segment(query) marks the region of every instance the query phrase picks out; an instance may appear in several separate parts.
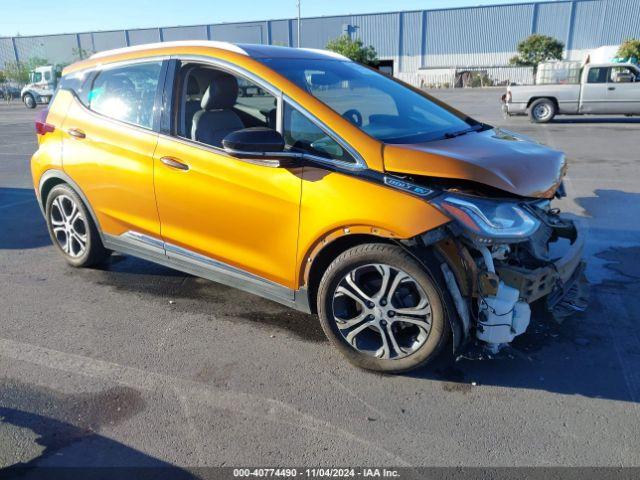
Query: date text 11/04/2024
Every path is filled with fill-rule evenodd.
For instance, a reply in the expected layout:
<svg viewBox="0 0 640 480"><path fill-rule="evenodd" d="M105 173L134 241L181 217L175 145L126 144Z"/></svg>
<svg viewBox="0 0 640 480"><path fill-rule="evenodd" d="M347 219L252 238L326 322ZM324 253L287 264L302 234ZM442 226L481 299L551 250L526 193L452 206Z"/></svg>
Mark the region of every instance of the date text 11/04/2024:
<svg viewBox="0 0 640 480"><path fill-rule="evenodd" d="M269 477L292 478L296 477L311 478L352 478L356 477L371 478L400 478L399 470L384 468L364 468L360 469L350 468L307 468L298 470L294 468L256 468L252 469L246 468L233 469L233 478L250 477Z"/></svg>

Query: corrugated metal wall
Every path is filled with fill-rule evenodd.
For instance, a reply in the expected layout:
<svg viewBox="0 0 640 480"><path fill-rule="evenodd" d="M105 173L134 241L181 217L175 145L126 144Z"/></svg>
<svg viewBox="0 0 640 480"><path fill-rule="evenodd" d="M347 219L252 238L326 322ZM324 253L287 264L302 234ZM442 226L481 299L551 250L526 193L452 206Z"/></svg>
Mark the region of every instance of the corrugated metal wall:
<svg viewBox="0 0 640 480"><path fill-rule="evenodd" d="M535 32L553 36L566 43L568 59L582 59L585 50L618 43L629 37L640 37L640 0L563 0L563 1L389 13L303 18L301 24L301 42L303 47L324 48L328 41L346 33L374 46L382 59L393 61L396 74L404 74L408 78L421 72L451 68L486 68L493 72L497 67L506 68L518 42ZM268 43L276 45L297 46L297 19L142 29L31 37L0 38L0 69L5 62L40 57L59 64L76 60L79 45L87 53L151 42L190 39L207 39L246 43Z"/></svg>
<svg viewBox="0 0 640 480"><path fill-rule="evenodd" d="M531 34L533 8L533 4L522 4L482 8L429 11L426 17L426 49L423 60L423 66L428 67L463 66L493 66L506 65L513 54L515 43Z"/></svg>

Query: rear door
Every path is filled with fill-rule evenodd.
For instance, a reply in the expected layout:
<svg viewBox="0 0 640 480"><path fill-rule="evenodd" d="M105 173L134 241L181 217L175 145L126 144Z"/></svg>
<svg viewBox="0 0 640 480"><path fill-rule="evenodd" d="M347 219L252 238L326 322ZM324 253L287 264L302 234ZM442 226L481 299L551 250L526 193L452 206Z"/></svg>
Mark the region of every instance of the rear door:
<svg viewBox="0 0 640 480"><path fill-rule="evenodd" d="M640 74L630 67L622 66L618 67L611 67L608 82L607 98L610 105L611 113L630 114L640 114Z"/></svg>
<svg viewBox="0 0 640 480"><path fill-rule="evenodd" d="M609 113L609 106L607 96L607 83L609 72L609 67L590 67L587 73L586 80L582 87L581 96L580 113L598 114L599 113Z"/></svg>
<svg viewBox="0 0 640 480"><path fill-rule="evenodd" d="M80 187L90 203L97 217L102 231L108 235L118 236L131 232L142 233L159 238L160 227L155 200L153 182L153 155L159 135L152 130L156 119L154 108L163 66L161 60L104 67L94 74L83 92L75 97L69 109L63 125L63 169Z"/></svg>

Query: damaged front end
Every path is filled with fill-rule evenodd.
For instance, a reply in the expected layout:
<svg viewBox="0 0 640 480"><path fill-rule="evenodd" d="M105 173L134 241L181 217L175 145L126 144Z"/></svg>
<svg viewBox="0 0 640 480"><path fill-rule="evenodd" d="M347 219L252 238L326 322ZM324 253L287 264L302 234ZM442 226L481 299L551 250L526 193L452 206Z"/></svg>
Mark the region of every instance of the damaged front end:
<svg viewBox="0 0 640 480"><path fill-rule="evenodd" d="M453 220L437 234L430 232L422 236L418 241L422 246L433 246L442 261L441 267L447 288L453 299L462 326L458 350L464 346L479 345L490 355L496 355L517 336L525 332L529 325L532 305L543 306L558 321L577 311L583 311L587 305L587 292L582 255L584 240L580 230L573 221L561 217L559 210L551 208L549 199L486 198L453 192L445 192L430 201Z"/></svg>

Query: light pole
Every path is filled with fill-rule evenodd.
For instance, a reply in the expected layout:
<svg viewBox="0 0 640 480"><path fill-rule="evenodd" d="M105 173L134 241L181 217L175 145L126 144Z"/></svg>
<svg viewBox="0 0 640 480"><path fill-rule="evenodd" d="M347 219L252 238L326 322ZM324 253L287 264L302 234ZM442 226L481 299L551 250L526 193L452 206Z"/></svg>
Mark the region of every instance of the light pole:
<svg viewBox="0 0 640 480"><path fill-rule="evenodd" d="M298 14L297 19L297 47L300 48L301 46L301 42L300 44L301 38L301 4L300 0L297 0L297 10Z"/></svg>

